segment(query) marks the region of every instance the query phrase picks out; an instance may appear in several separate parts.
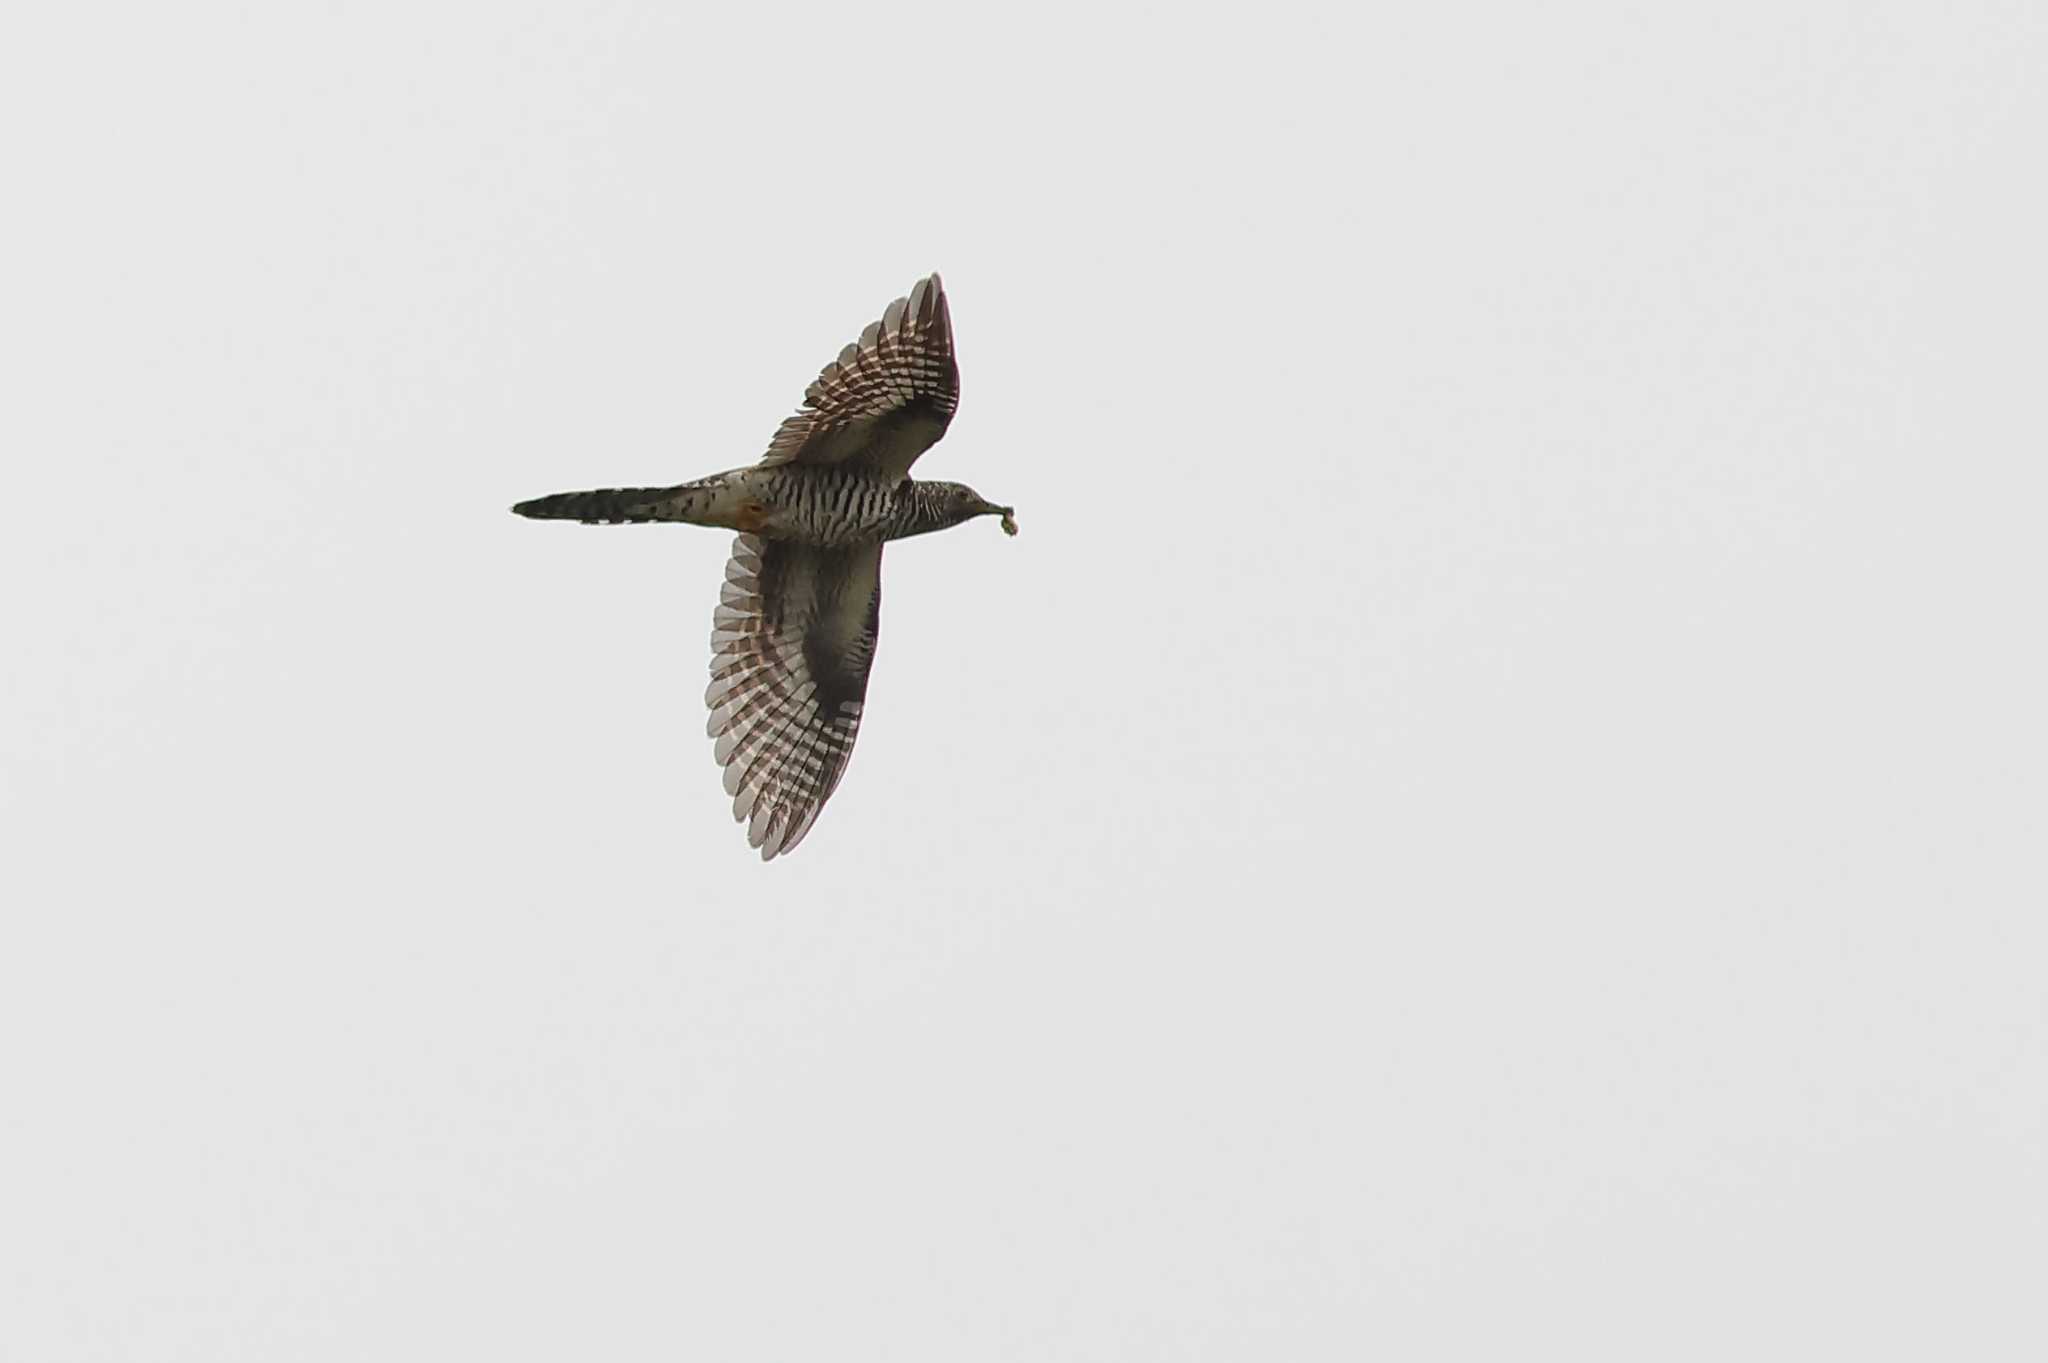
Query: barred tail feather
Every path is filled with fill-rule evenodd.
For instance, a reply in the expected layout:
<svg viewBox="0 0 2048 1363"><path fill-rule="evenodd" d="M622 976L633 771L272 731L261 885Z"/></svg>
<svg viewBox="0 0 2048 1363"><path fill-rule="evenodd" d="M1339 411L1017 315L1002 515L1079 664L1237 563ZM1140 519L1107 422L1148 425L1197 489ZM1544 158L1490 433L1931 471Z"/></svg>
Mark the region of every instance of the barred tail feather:
<svg viewBox="0 0 2048 1363"><path fill-rule="evenodd" d="M684 519L678 495L680 487L661 488L615 488L553 494L519 503L511 508L514 513L528 518L576 520L588 524L610 524L663 521Z"/></svg>

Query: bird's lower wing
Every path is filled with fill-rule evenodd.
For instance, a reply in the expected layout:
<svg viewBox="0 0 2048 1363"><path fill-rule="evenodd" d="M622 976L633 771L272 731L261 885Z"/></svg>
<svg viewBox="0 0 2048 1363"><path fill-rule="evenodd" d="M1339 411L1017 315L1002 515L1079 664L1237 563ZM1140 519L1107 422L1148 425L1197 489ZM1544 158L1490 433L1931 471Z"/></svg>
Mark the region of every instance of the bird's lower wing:
<svg viewBox="0 0 2048 1363"><path fill-rule="evenodd" d="M744 534L735 539L713 625L709 729L735 811L764 860L793 849L803 839L844 773L857 733L878 631L880 544L832 551Z"/></svg>

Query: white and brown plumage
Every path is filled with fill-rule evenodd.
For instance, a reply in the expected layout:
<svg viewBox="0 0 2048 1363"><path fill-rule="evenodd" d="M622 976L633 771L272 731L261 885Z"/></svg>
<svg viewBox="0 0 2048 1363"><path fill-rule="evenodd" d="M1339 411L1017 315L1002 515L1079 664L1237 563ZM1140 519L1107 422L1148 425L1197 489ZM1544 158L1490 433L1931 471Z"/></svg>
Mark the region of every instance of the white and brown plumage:
<svg viewBox="0 0 2048 1363"><path fill-rule="evenodd" d="M599 523L674 521L738 529L713 625L709 729L736 815L765 860L794 848L807 833L844 773L856 737L878 632L881 552L886 541L943 529L981 515L1000 515L1005 531L1015 534L1012 508L994 505L962 484L911 480L907 473L918 457L943 436L958 402L958 381L950 318L940 279L934 273L897 301L809 385L800 411L783 422L758 464L672 487L612 489L558 494L515 505L522 516Z"/></svg>

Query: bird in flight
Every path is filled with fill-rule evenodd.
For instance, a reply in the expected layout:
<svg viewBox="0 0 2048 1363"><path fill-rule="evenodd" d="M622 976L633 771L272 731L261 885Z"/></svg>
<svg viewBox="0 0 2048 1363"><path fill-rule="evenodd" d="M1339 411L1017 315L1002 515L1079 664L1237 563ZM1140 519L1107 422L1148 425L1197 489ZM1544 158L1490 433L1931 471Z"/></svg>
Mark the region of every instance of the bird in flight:
<svg viewBox="0 0 2048 1363"><path fill-rule="evenodd" d="M713 620L709 730L737 818L765 861L798 846L844 774L857 734L878 634L882 548L888 541L952 527L979 516L998 515L1005 533L1016 534L1013 508L993 504L963 484L909 478L912 463L943 436L958 404L958 378L949 313L940 278L934 273L896 301L807 388L800 411L784 420L758 464L669 487L604 489L542 496L511 508L523 517L596 523L681 522L737 530Z"/></svg>

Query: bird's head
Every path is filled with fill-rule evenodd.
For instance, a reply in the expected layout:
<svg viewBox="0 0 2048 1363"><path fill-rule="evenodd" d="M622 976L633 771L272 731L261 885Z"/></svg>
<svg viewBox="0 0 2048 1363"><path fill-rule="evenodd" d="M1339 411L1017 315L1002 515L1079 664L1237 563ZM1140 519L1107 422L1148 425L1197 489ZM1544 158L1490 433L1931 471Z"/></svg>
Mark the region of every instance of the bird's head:
<svg viewBox="0 0 2048 1363"><path fill-rule="evenodd" d="M928 482L922 485L929 489L944 525L951 526L982 515L998 515L1004 532L1014 536L1017 532L1013 508L992 503L964 484Z"/></svg>

